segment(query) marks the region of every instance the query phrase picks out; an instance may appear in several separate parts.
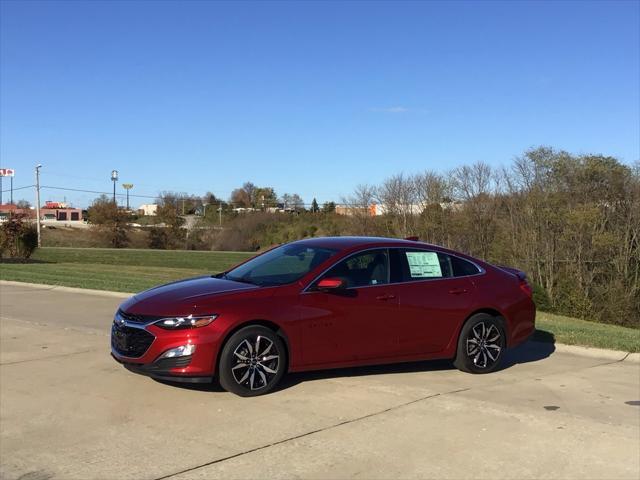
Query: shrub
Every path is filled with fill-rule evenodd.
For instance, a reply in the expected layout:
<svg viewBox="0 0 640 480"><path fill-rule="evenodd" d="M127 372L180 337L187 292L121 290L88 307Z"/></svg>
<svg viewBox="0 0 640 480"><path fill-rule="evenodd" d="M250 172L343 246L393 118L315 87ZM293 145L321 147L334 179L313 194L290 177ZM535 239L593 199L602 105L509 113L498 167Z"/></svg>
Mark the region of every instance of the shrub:
<svg viewBox="0 0 640 480"><path fill-rule="evenodd" d="M0 255L6 255L11 258L16 258L25 260L30 257L37 247L37 231L34 225L29 222L24 214L10 214L9 218L4 222L0 228Z"/></svg>

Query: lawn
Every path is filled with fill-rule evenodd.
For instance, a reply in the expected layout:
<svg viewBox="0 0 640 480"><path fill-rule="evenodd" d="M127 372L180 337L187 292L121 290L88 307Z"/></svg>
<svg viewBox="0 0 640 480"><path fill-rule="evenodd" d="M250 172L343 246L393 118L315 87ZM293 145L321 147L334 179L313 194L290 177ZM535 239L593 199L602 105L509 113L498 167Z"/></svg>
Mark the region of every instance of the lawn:
<svg viewBox="0 0 640 480"><path fill-rule="evenodd" d="M80 248L51 248L38 249L29 263L2 263L0 267L0 279L125 292L136 292L170 281L200 275L220 272L252 256L251 252L221 252ZM640 329L627 328L591 322L539 311L537 318L538 331L535 336L539 340L635 352L640 351Z"/></svg>
<svg viewBox="0 0 640 480"><path fill-rule="evenodd" d="M556 342L571 345L578 345L640 353L640 329L630 328L593 322L539 311L536 318L536 326L538 330L534 338L543 341L551 341L550 334L552 334Z"/></svg>
<svg viewBox="0 0 640 480"><path fill-rule="evenodd" d="M200 275L217 273L245 260L254 254L243 252L215 252L87 248L39 248L28 263L3 263L0 268L0 279L125 292L137 292L170 281Z"/></svg>

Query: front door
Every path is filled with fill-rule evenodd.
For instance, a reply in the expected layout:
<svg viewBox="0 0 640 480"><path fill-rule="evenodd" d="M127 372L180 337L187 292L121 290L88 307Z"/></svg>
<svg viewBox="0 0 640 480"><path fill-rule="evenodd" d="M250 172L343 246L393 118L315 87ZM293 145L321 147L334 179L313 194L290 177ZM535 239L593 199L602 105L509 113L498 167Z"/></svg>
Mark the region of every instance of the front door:
<svg viewBox="0 0 640 480"><path fill-rule="evenodd" d="M315 287L316 280L300 298L302 330L304 336L303 361L304 365L318 367L352 363L390 356L397 348L396 338L393 331L393 321L398 309L397 286L389 283L389 262L387 249L374 249L355 254L341 261L324 274L318 281L323 278L339 278L346 282L346 288L333 292L318 291Z"/></svg>

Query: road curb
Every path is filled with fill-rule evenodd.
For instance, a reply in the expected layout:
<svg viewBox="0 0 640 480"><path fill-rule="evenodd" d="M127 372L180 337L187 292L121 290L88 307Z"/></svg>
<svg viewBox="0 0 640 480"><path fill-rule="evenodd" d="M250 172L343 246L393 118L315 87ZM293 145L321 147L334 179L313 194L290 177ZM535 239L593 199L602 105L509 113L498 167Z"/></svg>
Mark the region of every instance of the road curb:
<svg viewBox="0 0 640 480"><path fill-rule="evenodd" d="M11 286L24 287L42 290L53 290L65 292L89 294L94 295L118 298L127 298L135 294L132 293L115 292L111 291L90 289L83 288L69 287L50 284L41 284L4 280L0 280L0 286L4 285Z"/></svg>
<svg viewBox="0 0 640 480"><path fill-rule="evenodd" d="M593 358L634 363L640 363L640 353L632 353L621 351L580 346L555 343L554 346L556 352L571 354Z"/></svg>

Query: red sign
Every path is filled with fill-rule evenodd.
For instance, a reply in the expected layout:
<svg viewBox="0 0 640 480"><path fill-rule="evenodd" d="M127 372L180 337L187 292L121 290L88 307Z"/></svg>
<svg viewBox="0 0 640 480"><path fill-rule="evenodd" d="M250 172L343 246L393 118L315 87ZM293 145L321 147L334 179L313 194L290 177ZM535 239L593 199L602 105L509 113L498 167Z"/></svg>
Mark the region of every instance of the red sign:
<svg viewBox="0 0 640 480"><path fill-rule="evenodd" d="M14 169L6 168L0 168L0 176L3 177L7 177L5 176L12 177L15 175L15 171Z"/></svg>

